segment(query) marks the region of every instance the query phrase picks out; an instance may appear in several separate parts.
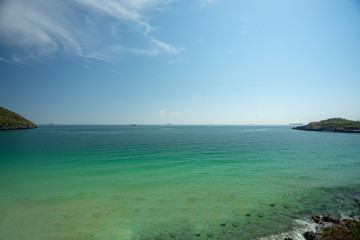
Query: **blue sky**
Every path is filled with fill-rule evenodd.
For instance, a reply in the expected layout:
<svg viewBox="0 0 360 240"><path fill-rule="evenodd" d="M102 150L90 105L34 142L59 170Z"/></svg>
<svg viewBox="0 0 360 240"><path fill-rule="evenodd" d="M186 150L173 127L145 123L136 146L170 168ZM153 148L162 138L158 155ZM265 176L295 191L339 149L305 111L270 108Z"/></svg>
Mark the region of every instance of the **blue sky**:
<svg viewBox="0 0 360 240"><path fill-rule="evenodd" d="M36 123L95 124L162 124L170 122L174 124L285 124L293 122L307 122L334 117L342 117L360 121L360 2L355 0L302 0L284 1L254 0L250 1L232 0L162 0L68 0L64 1L46 0L5 0L0 2L0 105L23 115Z"/></svg>

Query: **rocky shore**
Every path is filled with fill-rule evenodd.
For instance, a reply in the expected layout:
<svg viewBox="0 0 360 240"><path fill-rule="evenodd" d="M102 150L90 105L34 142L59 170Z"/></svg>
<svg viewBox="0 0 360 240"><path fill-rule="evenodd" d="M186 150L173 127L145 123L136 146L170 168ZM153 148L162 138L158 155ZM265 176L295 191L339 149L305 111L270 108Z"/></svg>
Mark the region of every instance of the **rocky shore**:
<svg viewBox="0 0 360 240"><path fill-rule="evenodd" d="M326 214L314 216L311 217L311 221L316 224L314 231L307 231L303 233L303 237L307 240L360 240L360 224L359 220L360 212L360 202L358 199L354 199L354 205L358 210L358 216L351 215L347 218L341 219L337 217L330 214ZM285 236L284 240L292 240L294 239Z"/></svg>
<svg viewBox="0 0 360 240"><path fill-rule="evenodd" d="M317 216L312 216L312 220L317 224L315 233L309 231L304 233L303 235L306 240L360 240L360 221L353 219L340 219L332 215L328 214Z"/></svg>
<svg viewBox="0 0 360 240"><path fill-rule="evenodd" d="M315 240L360 240L360 199L354 199L354 206L357 210L358 213L351 213L348 217L344 218L337 217L331 214L315 215L308 219L305 224L304 223L305 228L296 234L286 233L268 239L275 239L292 240L296 239Z"/></svg>
<svg viewBox="0 0 360 240"><path fill-rule="evenodd" d="M298 126L293 128L293 129L298 130L315 131L319 131L334 132L338 132L355 133L360 133L360 129L351 129L337 128L321 126L312 126L307 125L303 126Z"/></svg>
<svg viewBox="0 0 360 240"><path fill-rule="evenodd" d="M13 130L28 129L37 128L36 124L35 126L33 125L28 125L26 126L10 126L8 127L0 126L0 130Z"/></svg>

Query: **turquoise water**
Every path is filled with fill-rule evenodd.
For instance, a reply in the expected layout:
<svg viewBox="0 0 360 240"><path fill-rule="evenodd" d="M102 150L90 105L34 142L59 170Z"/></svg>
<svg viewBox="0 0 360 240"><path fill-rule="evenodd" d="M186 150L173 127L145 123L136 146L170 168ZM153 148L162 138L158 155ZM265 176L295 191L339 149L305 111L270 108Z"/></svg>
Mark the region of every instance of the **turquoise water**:
<svg viewBox="0 0 360 240"><path fill-rule="evenodd" d="M360 134L296 131L287 126L61 126L41 126L37 129L0 132L0 240L25 239L35 240L48 239L127 239L131 240L156 239L253 239L294 230L298 220L307 220L311 215L329 212L337 215L358 214L352 200L360 197Z"/></svg>

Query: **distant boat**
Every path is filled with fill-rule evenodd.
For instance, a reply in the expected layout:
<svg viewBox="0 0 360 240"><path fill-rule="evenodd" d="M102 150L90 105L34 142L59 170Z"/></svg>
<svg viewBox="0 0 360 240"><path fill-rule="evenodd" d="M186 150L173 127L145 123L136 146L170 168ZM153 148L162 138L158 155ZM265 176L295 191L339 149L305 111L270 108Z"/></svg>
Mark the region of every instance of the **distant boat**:
<svg viewBox="0 0 360 240"><path fill-rule="evenodd" d="M130 124L129 126L133 127L137 125L135 124Z"/></svg>

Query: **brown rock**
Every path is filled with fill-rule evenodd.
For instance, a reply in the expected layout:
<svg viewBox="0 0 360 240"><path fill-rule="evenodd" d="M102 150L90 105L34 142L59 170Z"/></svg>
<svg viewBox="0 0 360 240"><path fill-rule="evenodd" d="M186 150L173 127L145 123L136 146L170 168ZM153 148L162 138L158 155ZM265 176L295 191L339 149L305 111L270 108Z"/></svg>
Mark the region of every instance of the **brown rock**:
<svg viewBox="0 0 360 240"><path fill-rule="evenodd" d="M340 224L340 220L334 216L330 214L324 214L323 217L323 221L328 222L330 222L336 224Z"/></svg>
<svg viewBox="0 0 360 240"><path fill-rule="evenodd" d="M351 228L355 229L360 227L360 225L359 221L357 221L353 219L346 219L343 221L345 226L347 227L345 228L351 229ZM359 228L359 232L360 234L360 230Z"/></svg>
<svg viewBox="0 0 360 240"><path fill-rule="evenodd" d="M319 223L320 221L320 216L312 216L312 219L315 223Z"/></svg>
<svg viewBox="0 0 360 240"><path fill-rule="evenodd" d="M316 234L313 232L305 232L303 235L306 240L315 240L316 238Z"/></svg>

